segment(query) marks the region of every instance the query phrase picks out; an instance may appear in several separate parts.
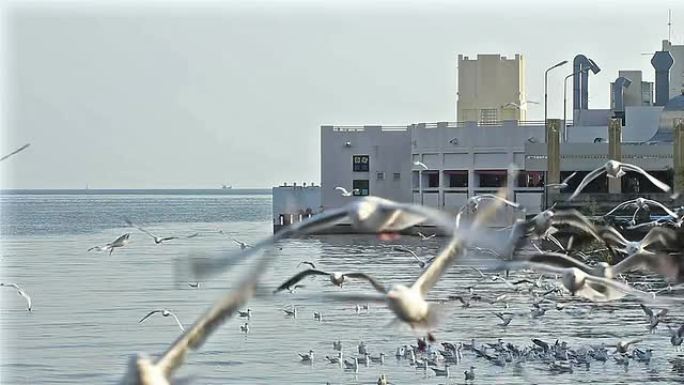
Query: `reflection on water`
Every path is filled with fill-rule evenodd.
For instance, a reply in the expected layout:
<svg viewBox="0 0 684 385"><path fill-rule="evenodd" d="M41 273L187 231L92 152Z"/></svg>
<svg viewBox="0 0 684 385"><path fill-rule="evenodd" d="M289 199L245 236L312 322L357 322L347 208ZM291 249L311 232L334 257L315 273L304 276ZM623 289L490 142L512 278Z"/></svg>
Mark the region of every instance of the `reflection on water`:
<svg viewBox="0 0 684 385"><path fill-rule="evenodd" d="M386 373L393 384L463 383L463 371L472 365L477 368L476 384L499 383L682 383L684 354L673 351L665 325L649 336L643 313L636 302L628 301L599 307L588 317L570 314L591 308L589 303L579 301L558 312L550 302L544 318L529 318L530 302L527 292L509 293L509 311L518 314L506 329L491 312L504 310L503 304L474 303L466 310L456 303L445 304L442 324L436 333L438 339L453 342L466 341L493 342L500 337L517 345L529 345L531 337L553 342L557 337L576 347L602 343L613 345L618 339L644 338L638 346L655 349L650 365L633 361L626 369L612 361L576 369L573 374L552 374L538 362L500 368L466 353L464 361L451 367L451 380L409 366L407 361L393 358L397 346L416 343L408 327L393 324L390 312L382 305L371 304L369 311L356 312L354 303L334 302L318 293L352 292L369 293L367 285L350 282L341 290L322 278L313 278L294 294L263 295L248 303L253 312L248 335L240 332L241 319L230 320L197 352L191 353L178 375L200 384L322 384L328 382L350 384L375 383L380 373ZM131 244L109 256L105 253L85 252L91 246L112 240L126 229L112 226L86 232L71 229L75 224L52 224L58 231L29 235L13 235L2 240L2 280L20 283L34 298L34 312L26 312L23 301L13 290L2 290L0 316L2 356L0 379L3 384L112 383L119 379L129 356L135 352L161 353L178 335L178 328L172 318L154 317L139 325L137 320L155 308L171 308L187 326L240 278L241 268L201 283L199 288L173 284L173 259L195 252L213 252L236 249L232 237L251 243L271 233L270 221L250 218L210 222L202 220L160 221L161 208L155 208L154 220L145 220L144 204L134 198L125 214L136 216L155 233L172 234L221 227L228 235L212 234L156 246L146 235L134 231ZM388 283L411 283L421 271L406 253L392 252L373 236L324 236L280 241L276 265L265 278L266 289L272 289L298 270L298 261L313 261L319 269L345 272L363 270ZM448 295L465 293L470 285L482 296L493 297L509 292L505 284L488 280L478 282L478 274L466 266L454 266L430 295L434 299L445 299ZM357 375L327 363L325 356L334 354L331 341L342 340L346 356L351 356L359 342L364 340L372 354L386 353L385 364L362 365ZM422 246L420 253L434 253L442 239L421 243L413 237L398 241L414 248ZM89 206L94 217L112 209L76 201L70 213ZM168 210L192 211L199 202L190 200L168 206ZM238 212L261 212L262 207L242 207L255 202L229 203ZM314 350L316 357L313 364L301 364L298 354ZM291 306L298 307L298 318L290 319L280 309ZM682 321L682 309L672 308L670 318ZM313 320L314 310L323 314L323 322ZM31 221L39 222L41 217L33 215ZM260 204L266 207L271 201L263 200Z"/></svg>

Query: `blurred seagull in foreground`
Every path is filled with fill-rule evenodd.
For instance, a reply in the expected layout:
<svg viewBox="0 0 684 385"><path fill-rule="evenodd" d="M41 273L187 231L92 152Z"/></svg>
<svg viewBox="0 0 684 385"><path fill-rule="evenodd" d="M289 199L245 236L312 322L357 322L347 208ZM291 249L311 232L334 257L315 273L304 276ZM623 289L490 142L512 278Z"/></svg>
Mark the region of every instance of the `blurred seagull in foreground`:
<svg viewBox="0 0 684 385"><path fill-rule="evenodd" d="M447 232L452 233L455 226L454 218L449 214L439 210L414 204L400 203L373 196L369 196L351 202L340 208L331 209L300 222L287 227L270 237L253 245L249 253L228 253L216 258L203 258L198 256L193 258L177 260L177 272L184 273L188 262L191 264L190 269L195 279L218 274L237 265L241 261L257 251L269 246L279 239L306 234L333 226L345 219L349 219L354 230L364 233L395 233L426 221Z"/></svg>
<svg viewBox="0 0 684 385"><path fill-rule="evenodd" d="M32 304L31 297L22 289L16 284L14 283L0 283L0 286L5 287L10 287L16 289L17 293L24 298L27 304L27 310L30 311L32 310Z"/></svg>
<svg viewBox="0 0 684 385"><path fill-rule="evenodd" d="M421 239L421 241L423 241L431 239L435 237L436 235L436 233L431 234L426 236L421 232L417 232L417 234Z"/></svg>
<svg viewBox="0 0 684 385"><path fill-rule="evenodd" d="M270 257L261 257L252 270L246 274L247 278L239 284L238 288L232 291L220 299L197 320L190 329L186 330L160 357L153 359L144 354L137 354L129 360L126 373L120 384L125 385L170 385L175 371L181 366L188 351L200 348L209 336L230 317L254 295L258 278L266 270Z"/></svg>
<svg viewBox="0 0 684 385"><path fill-rule="evenodd" d="M88 251L96 250L101 251L109 251L109 255L113 254L114 249L126 246L129 243L130 233L125 233L114 240L114 241L103 246L97 246L91 247Z"/></svg>
<svg viewBox="0 0 684 385"><path fill-rule="evenodd" d="M348 197L352 196L352 192L349 191L343 187L339 186L338 186L334 189L340 191L342 196L344 197Z"/></svg>
<svg viewBox="0 0 684 385"><path fill-rule="evenodd" d="M570 197L569 196L568 201L572 200L592 181L605 172L608 178L620 178L625 175L627 171L636 172L641 174L647 178L651 183L660 189L665 192L670 192L671 188L666 184L651 175L640 167L634 165L613 160L610 160L601 167L594 170L587 174Z"/></svg>
<svg viewBox="0 0 684 385"><path fill-rule="evenodd" d="M167 309L158 309L150 312L142 318L139 322L140 323L144 322L146 320L153 315L157 313L159 313L164 317L172 316L175 321L180 329L182 330L180 331L185 331L185 330L182 324L176 315L171 311Z"/></svg>

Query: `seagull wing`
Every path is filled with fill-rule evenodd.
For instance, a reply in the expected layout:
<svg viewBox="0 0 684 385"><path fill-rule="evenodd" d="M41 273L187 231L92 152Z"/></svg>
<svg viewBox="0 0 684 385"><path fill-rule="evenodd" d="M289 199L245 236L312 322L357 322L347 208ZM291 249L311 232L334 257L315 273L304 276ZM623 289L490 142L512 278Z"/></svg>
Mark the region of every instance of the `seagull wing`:
<svg viewBox="0 0 684 385"><path fill-rule="evenodd" d="M576 170L575 172L574 172L563 180L561 184L562 185L567 185L570 180L575 176L576 176L577 172Z"/></svg>
<svg viewBox="0 0 684 385"><path fill-rule="evenodd" d="M198 232L185 236L186 239L194 238L200 235L200 234L201 233Z"/></svg>
<svg viewBox="0 0 684 385"><path fill-rule="evenodd" d="M673 243L677 242L677 234L673 231L669 229L660 227L653 227L644 237L641 242L642 247L646 247L654 243L658 242L662 244L663 246L668 247Z"/></svg>
<svg viewBox="0 0 684 385"><path fill-rule="evenodd" d="M660 202L653 200L647 199L643 199L646 204L658 207L664 211L668 215L675 219L678 219L679 217L677 214L667 207Z"/></svg>
<svg viewBox="0 0 684 385"><path fill-rule="evenodd" d="M123 246L124 242L130 237L130 233L125 233L115 239L114 241L106 246L113 247Z"/></svg>
<svg viewBox="0 0 684 385"><path fill-rule="evenodd" d="M423 295L427 294L438 281L447 268L452 265L456 258L463 250L463 245L459 236L453 236L448 245L442 249L433 262L423 272L413 284L411 288L417 288Z"/></svg>
<svg viewBox="0 0 684 385"><path fill-rule="evenodd" d="M621 298L625 295L630 295L635 297L642 301L653 301L653 297L652 295L636 289L630 286L612 279L611 279L589 275L585 279L590 283L596 284L592 287L600 286L604 286L608 289L604 292L600 292L600 294L604 295L606 301L610 301ZM584 285L588 287L593 285Z"/></svg>
<svg viewBox="0 0 684 385"><path fill-rule="evenodd" d="M334 189L339 191L344 195L348 195L350 194L348 190L343 187L339 186L338 186Z"/></svg>
<svg viewBox="0 0 684 385"><path fill-rule="evenodd" d="M293 225L287 227L267 239L257 242L248 250L241 250L224 253L222 255L211 258L196 256L186 259L177 259L175 268L179 281L187 281L186 272L188 269L194 280L208 277L230 269L238 264L243 260L253 255L258 251L271 245L279 239L305 234L333 226L348 215L346 208L329 210Z"/></svg>
<svg viewBox="0 0 684 385"><path fill-rule="evenodd" d="M631 164L625 163L621 163L621 167L627 170L640 173L649 179L650 182L660 189L665 192L668 192L672 189L668 185L654 177L650 174L641 168L637 166Z"/></svg>
<svg viewBox="0 0 684 385"><path fill-rule="evenodd" d="M612 209L610 211L603 215L604 217L610 215L618 210L619 210L626 206L626 205L633 204L636 202L636 199L632 199L634 200L630 200L622 202L617 205Z"/></svg>
<svg viewBox="0 0 684 385"><path fill-rule="evenodd" d="M128 226L133 227L144 233L154 239L158 238L155 235L141 227L138 226L133 223L129 218L125 217L124 216L124 220ZM114 241L115 244L118 240L118 239Z"/></svg>
<svg viewBox="0 0 684 385"><path fill-rule="evenodd" d="M174 312L169 312L170 314L174 319L181 330L182 332L183 330L184 333L185 329L179 319Z"/></svg>
<svg viewBox="0 0 684 385"><path fill-rule="evenodd" d="M213 332L229 318L253 296L256 290L256 285L259 278L268 267L268 263L273 259L267 255L261 257L252 270L247 274L247 278L234 290L220 299L171 345L167 351L159 358L156 364L165 374L167 378L182 364L188 349L197 350Z"/></svg>
<svg viewBox="0 0 684 385"><path fill-rule="evenodd" d="M142 318L139 322L140 323L144 322L147 319L156 313L162 312L162 310L158 309L159 310L154 310L150 312Z"/></svg>
<svg viewBox="0 0 684 385"><path fill-rule="evenodd" d="M300 281L304 278L311 275L319 275L330 276L330 274L319 270L311 269L306 269L308 270L303 270L298 273L286 281L273 291L276 293L292 286Z"/></svg>
<svg viewBox="0 0 684 385"><path fill-rule="evenodd" d="M572 200L592 181L605 172L605 168L606 167L602 166L594 170L585 176L571 196L568 198L568 202Z"/></svg>
<svg viewBox="0 0 684 385"><path fill-rule="evenodd" d="M662 275L667 279L671 281L680 282L684 281L684 257L680 254L657 254L638 252L626 258L619 263L613 266L614 275L620 274L631 271L642 271L653 272Z"/></svg>
<svg viewBox="0 0 684 385"><path fill-rule="evenodd" d="M345 277L352 278L363 279L367 280L375 289L377 291L381 293L386 294L387 290L383 284L373 277L364 273L346 273L342 275Z"/></svg>
<svg viewBox="0 0 684 385"><path fill-rule="evenodd" d="M30 143L28 143L15 150L8 154L1 157L0 160L1 161L2 161L24 150L30 146Z"/></svg>
<svg viewBox="0 0 684 385"><path fill-rule="evenodd" d="M517 203L513 202L506 199L497 195L491 194L482 194L477 196L480 200L484 199L488 199L497 200L506 205L516 208L520 207L521 206Z"/></svg>
<svg viewBox="0 0 684 385"><path fill-rule="evenodd" d="M641 308L648 317L650 319L652 319L654 316L652 309L651 309L643 304L640 304L640 306Z"/></svg>
<svg viewBox="0 0 684 385"><path fill-rule="evenodd" d="M26 300L27 304L27 308L30 312L32 308L32 303L31 298L24 290L20 289L17 290L17 291L19 295L20 295Z"/></svg>
<svg viewBox="0 0 684 385"><path fill-rule="evenodd" d="M629 242L623 235L614 228L610 226L603 226L598 229L598 233L600 237L606 243L611 244L616 244L620 246L625 247Z"/></svg>
<svg viewBox="0 0 684 385"><path fill-rule="evenodd" d="M414 251L410 249L403 246L395 246L394 249L398 251L405 252L410 254L420 263L424 263L424 261L420 258L418 256Z"/></svg>
<svg viewBox="0 0 684 385"><path fill-rule="evenodd" d="M563 269L570 268L576 268L588 274L592 274L593 271L591 267L566 254L551 252L546 252L544 253L539 253L524 257L527 262L538 264L543 264Z"/></svg>
<svg viewBox="0 0 684 385"><path fill-rule="evenodd" d="M163 242L173 240L179 238L175 236L170 236L168 237L160 238L160 242Z"/></svg>

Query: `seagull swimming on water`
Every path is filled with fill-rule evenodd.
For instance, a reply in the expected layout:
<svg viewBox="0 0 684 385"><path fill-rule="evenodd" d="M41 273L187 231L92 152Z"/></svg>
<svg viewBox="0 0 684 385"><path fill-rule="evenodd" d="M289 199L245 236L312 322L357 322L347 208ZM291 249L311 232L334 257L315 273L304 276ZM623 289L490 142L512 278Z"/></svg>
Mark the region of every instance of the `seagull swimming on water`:
<svg viewBox="0 0 684 385"><path fill-rule="evenodd" d="M19 295L23 297L25 300L27 304L27 310L30 311L32 310L32 304L31 297L21 288L16 284L14 283L0 283L0 286L5 287L10 287L15 289Z"/></svg>
<svg viewBox="0 0 684 385"><path fill-rule="evenodd" d="M113 241L103 246L95 246L88 249L88 251L96 250L101 251L109 251L109 255L113 254L114 249L126 246L129 243L130 233L125 233L117 238Z"/></svg>
<svg viewBox="0 0 684 385"><path fill-rule="evenodd" d="M569 196L568 201L572 200L592 181L605 172L608 178L620 178L625 175L627 171L636 172L641 174L647 178L651 183L660 189L665 192L670 192L671 188L666 184L651 175L640 167L634 165L613 160L609 160L602 166L594 170L587 174L570 197Z"/></svg>
<svg viewBox="0 0 684 385"><path fill-rule="evenodd" d="M257 281L266 269L270 258L262 256L238 287L221 298L210 308L187 330L169 347L167 351L154 360L145 354L138 354L130 358L127 366L127 370L120 384L125 385L170 385L175 371L181 367L188 350L198 350L210 335L229 318L255 294Z"/></svg>
<svg viewBox="0 0 684 385"><path fill-rule="evenodd" d="M167 309L158 309L150 312L142 318L139 322L140 323L144 322L147 319L153 315L157 313L159 313L164 317L172 316L175 321L180 329L181 329L184 333L185 329L180 321L176 315L171 311Z"/></svg>

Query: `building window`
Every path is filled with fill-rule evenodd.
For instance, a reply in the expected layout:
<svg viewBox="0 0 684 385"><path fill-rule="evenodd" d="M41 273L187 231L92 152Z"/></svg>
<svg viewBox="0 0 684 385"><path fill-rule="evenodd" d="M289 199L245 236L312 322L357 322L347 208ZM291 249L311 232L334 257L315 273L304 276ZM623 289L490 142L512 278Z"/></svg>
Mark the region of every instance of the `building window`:
<svg viewBox="0 0 684 385"><path fill-rule="evenodd" d="M353 195L356 196L368 196L369 194L369 180L353 180Z"/></svg>
<svg viewBox="0 0 684 385"><path fill-rule="evenodd" d="M504 169L504 171L483 171L479 172L479 187L492 187L496 188L506 186L507 182L507 173Z"/></svg>
<svg viewBox="0 0 684 385"><path fill-rule="evenodd" d="M455 188L468 187L468 171L445 171L444 173L446 178L448 182L448 187Z"/></svg>
<svg viewBox="0 0 684 385"><path fill-rule="evenodd" d="M395 181L399 181L401 178L401 174L399 173L393 173L393 180Z"/></svg>
<svg viewBox="0 0 684 385"><path fill-rule="evenodd" d="M537 171L520 171L518 174L517 183L517 187L526 187L530 188L537 187L544 187L544 179L543 172Z"/></svg>
<svg viewBox="0 0 684 385"><path fill-rule="evenodd" d="M439 173L437 172L424 172L427 177L427 187L430 188L438 188L439 186Z"/></svg>
<svg viewBox="0 0 684 385"><path fill-rule="evenodd" d="M497 109L481 109L480 112L480 122L483 123L494 123L498 121L498 113Z"/></svg>
<svg viewBox="0 0 684 385"><path fill-rule="evenodd" d="M385 173L383 172L377 172L376 177L378 181L383 181L385 178Z"/></svg>
<svg viewBox="0 0 684 385"><path fill-rule="evenodd" d="M356 172L368 172L369 170L369 156L367 155L354 155L353 158L353 171Z"/></svg>

